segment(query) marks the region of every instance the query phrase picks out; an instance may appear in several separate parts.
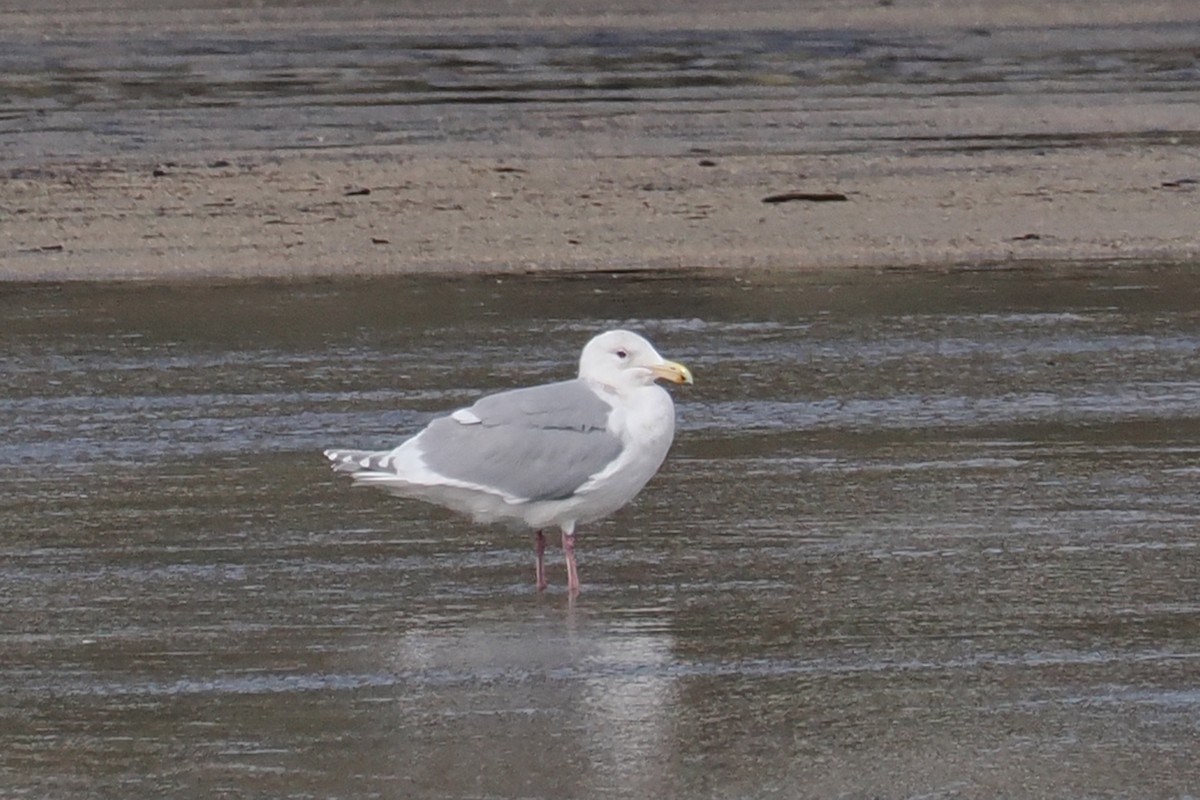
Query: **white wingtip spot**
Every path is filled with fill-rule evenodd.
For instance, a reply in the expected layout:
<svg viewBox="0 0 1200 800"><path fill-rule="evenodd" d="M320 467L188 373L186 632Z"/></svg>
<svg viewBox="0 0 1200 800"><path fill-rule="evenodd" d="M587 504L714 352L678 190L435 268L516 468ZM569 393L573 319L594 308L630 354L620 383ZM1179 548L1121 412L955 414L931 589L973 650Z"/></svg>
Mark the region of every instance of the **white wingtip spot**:
<svg viewBox="0 0 1200 800"><path fill-rule="evenodd" d="M361 467L366 468L370 467L370 458L363 458L358 462ZM349 461L349 459L346 460Z"/></svg>

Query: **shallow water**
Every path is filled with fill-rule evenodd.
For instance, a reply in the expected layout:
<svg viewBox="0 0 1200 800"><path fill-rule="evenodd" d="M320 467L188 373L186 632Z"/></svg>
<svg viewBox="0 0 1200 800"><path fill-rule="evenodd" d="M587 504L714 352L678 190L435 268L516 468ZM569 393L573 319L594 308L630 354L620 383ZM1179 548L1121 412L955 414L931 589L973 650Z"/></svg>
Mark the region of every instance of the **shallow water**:
<svg viewBox="0 0 1200 800"><path fill-rule="evenodd" d="M246 151L384 149L463 156L679 154L689 152L811 154L1066 148L1194 143L1198 69L1195 24L956 30L649 30L627 29L497 30L484 33L336 32L278 36L198 33L25 39L0 32L0 156L20 175L57 158L104 159L124 155L163 158L212 158Z"/></svg>
<svg viewBox="0 0 1200 800"><path fill-rule="evenodd" d="M0 791L6 797L809 797L1184 796L1197 787L1200 464L1200 285L1187 270L1062 270L776 277L610 276L550 280L414 279L218 288L4 288L0 464ZM547 594L533 591L531 538L348 486L324 467L323 445L382 445L480 392L570 375L579 347L595 329L634 325L695 372L697 385L678 390L679 436L665 468L631 507L579 533L583 595L569 603L556 557Z"/></svg>

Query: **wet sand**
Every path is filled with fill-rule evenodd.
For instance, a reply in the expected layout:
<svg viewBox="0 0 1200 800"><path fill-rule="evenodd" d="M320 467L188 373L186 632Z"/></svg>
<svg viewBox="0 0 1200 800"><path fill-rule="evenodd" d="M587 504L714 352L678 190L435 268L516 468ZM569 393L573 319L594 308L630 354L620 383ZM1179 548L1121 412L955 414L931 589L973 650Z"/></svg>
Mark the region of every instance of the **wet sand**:
<svg viewBox="0 0 1200 800"><path fill-rule="evenodd" d="M1029 261L1191 261L1200 256L1200 93L1194 88L1200 12L1193 3L993 4L870 4L831 1L803 14L769 2L750 3L734 16L703 6L691 14L576 2L570 14L546 15L538 5L461 7L452 19L421 5L401 16L375 4L244 10L199 3L161 11L131 1L109 12L5 11L9 104L1 129L0 278L9 280L215 278L476 271L513 272L703 268L944 267ZM395 51L440 52L459 39L474 43L450 66L421 67L422 88L415 94L352 77L391 69ZM330 61L312 74L286 59L292 43ZM762 49L757 61L738 61L739 49ZM787 192L802 195L788 202L763 202Z"/></svg>

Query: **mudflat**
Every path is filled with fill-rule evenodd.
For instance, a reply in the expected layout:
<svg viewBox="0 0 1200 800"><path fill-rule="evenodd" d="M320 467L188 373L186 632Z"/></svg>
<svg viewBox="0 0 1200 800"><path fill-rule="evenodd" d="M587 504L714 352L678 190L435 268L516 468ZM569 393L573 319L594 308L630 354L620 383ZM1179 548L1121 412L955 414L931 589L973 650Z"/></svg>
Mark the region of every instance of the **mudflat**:
<svg viewBox="0 0 1200 800"><path fill-rule="evenodd" d="M0 89L8 99L0 114L0 279L12 280L230 278L431 272L522 272L699 268L948 267L1033 261L1191 261L1200 257L1200 90L1197 85L1200 8L1191 2L1046 4L1028 2L864 4L840 0L805 5L755 0L727 13L715 2L663 10L653 3L458 3L452 12L434 4L263 4L250 10L210 1L159 5L127 0L81 12L62 2L0 12Z"/></svg>

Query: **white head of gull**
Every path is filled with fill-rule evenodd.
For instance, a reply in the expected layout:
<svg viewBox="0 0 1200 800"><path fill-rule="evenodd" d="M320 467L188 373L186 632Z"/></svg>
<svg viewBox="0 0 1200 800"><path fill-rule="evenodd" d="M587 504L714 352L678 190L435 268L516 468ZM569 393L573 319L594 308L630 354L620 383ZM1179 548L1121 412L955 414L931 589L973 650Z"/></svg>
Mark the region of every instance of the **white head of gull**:
<svg viewBox="0 0 1200 800"><path fill-rule="evenodd" d="M544 564L545 528L560 528L570 593L578 592L580 586L574 551L576 525L605 517L631 501L660 468L674 437L674 407L670 394L655 382L692 383L692 373L683 365L663 359L646 339L629 331L617 330L597 335L583 348L576 379L486 395L473 405L437 419L392 450L370 451L335 448L324 451L335 471L349 473L357 484L375 486L396 495L424 500L468 514L478 522L509 522L527 526L535 530L537 587L543 590L547 584Z"/></svg>

